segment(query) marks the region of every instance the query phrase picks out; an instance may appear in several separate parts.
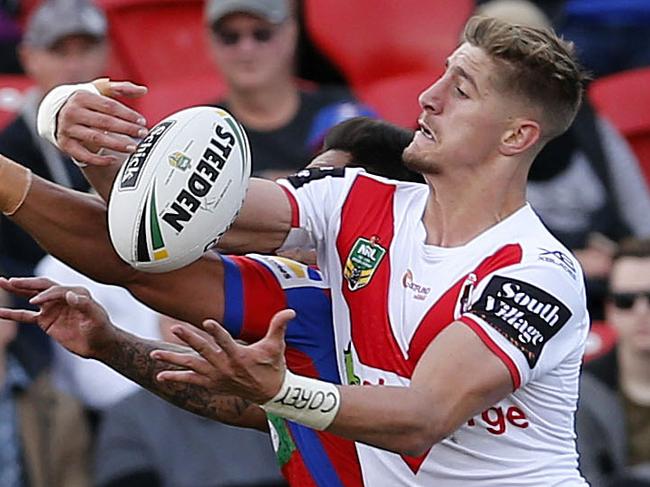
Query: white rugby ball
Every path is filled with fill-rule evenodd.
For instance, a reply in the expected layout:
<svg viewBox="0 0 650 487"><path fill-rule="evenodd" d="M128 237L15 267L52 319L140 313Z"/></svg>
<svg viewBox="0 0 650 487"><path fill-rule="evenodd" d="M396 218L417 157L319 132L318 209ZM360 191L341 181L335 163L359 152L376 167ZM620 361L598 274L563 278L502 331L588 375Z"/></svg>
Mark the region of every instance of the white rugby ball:
<svg viewBox="0 0 650 487"><path fill-rule="evenodd" d="M135 152L125 161L114 182L108 205L108 224L111 241L119 256L136 269L148 272L167 272L190 264L216 243L238 214L247 190L251 167L250 149L246 135L240 124L225 110L215 107L194 107L180 111L159 122L139 144Z"/></svg>

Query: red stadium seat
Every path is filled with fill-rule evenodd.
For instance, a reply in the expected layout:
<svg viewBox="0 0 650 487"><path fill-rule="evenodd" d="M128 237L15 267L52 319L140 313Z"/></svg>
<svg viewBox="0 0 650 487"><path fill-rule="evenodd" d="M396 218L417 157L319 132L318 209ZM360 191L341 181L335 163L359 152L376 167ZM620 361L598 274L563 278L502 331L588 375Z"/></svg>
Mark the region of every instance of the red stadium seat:
<svg viewBox="0 0 650 487"><path fill-rule="evenodd" d="M417 118L421 111L418 101L419 94L430 85L441 74L441 70L429 69L381 79L375 82L356 89L355 92L359 99L375 110L381 118L404 127L415 128L417 124Z"/></svg>
<svg viewBox="0 0 650 487"><path fill-rule="evenodd" d="M646 180L650 187L650 88L650 68L643 68L619 73L598 79L591 84L589 90L589 97L600 114L608 118L621 132L626 138L632 147L640 161Z"/></svg>
<svg viewBox="0 0 650 487"><path fill-rule="evenodd" d="M189 105L214 101L214 95L223 93L223 81L210 55L207 35L203 22L203 0L96 0L105 11L109 20L110 35L114 54L109 71L113 77L131 80L149 86L151 94L139 101L133 103L149 120L158 120L160 116Z"/></svg>
<svg viewBox="0 0 650 487"><path fill-rule="evenodd" d="M5 127L17 114L20 109L23 95L34 84L28 77L21 75L0 75L0 129Z"/></svg>
<svg viewBox="0 0 650 487"><path fill-rule="evenodd" d="M219 81L215 83L213 78L190 77L190 78L157 83L149 86L149 93L136 102L125 100L127 104L134 107L147 118L148 125L151 126L170 114L184 108L197 105L212 104L225 95L225 85Z"/></svg>
<svg viewBox="0 0 650 487"><path fill-rule="evenodd" d="M317 46L342 69L352 87L356 89L384 79L411 73L441 69L446 58L456 47L463 26L474 8L474 0L455 0L452 7L448 0L327 0L305 0L305 17L307 29Z"/></svg>
<svg viewBox="0 0 650 487"><path fill-rule="evenodd" d="M615 329L605 321L594 321L591 326L585 348L584 362L588 362L605 354L612 350L616 343L617 339L617 335Z"/></svg>

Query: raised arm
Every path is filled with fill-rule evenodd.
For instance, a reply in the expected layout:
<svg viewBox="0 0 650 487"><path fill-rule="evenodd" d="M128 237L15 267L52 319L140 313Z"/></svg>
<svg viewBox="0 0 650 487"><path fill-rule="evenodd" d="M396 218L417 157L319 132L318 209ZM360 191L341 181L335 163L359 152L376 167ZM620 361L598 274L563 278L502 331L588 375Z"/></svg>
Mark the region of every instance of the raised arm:
<svg viewBox="0 0 650 487"><path fill-rule="evenodd" d="M93 301L86 289L58 286L46 279L11 279L0 278L0 287L11 292L33 297L32 302L40 307L40 312L0 308L0 318L36 324L67 349L83 357L96 359L166 400L182 408L203 416L232 425L267 430L265 415L260 408L240 398L214 394L204 388L180 384L163 384L154 379L167 366L151 358L149 353L155 349L173 350L179 353L193 354L191 349L166 342L147 340L130 334L112 325L102 307Z"/></svg>
<svg viewBox="0 0 650 487"><path fill-rule="evenodd" d="M78 161L86 165L84 173L104 201L108 200L112 184L121 164L126 156L135 150L137 140L146 135L146 121L142 115L112 97L134 97L144 96L147 88L127 82L111 82L107 80L98 80L93 83L61 86L48 94L41 105L39 113L39 133ZM245 202L237 220L220 242L220 249L230 253L259 252L270 252L280 247L284 241L291 225L292 211L284 191L274 182L252 178Z"/></svg>

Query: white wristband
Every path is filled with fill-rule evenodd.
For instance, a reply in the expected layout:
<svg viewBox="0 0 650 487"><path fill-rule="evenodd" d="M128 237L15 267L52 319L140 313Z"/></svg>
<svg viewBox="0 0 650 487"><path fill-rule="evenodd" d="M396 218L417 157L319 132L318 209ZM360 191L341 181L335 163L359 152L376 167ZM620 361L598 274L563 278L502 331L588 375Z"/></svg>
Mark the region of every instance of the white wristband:
<svg viewBox="0 0 650 487"><path fill-rule="evenodd" d="M64 85L58 86L50 91L41 102L37 114L37 128L39 135L47 140L59 148L56 139L56 122L59 111L71 95L78 91L87 91L99 95L101 91L92 83L82 83L84 84Z"/></svg>
<svg viewBox="0 0 650 487"><path fill-rule="evenodd" d="M318 430L325 430L333 421L337 414L340 407L340 391L334 384L293 374L287 369L282 387L276 396L261 406L265 411Z"/></svg>

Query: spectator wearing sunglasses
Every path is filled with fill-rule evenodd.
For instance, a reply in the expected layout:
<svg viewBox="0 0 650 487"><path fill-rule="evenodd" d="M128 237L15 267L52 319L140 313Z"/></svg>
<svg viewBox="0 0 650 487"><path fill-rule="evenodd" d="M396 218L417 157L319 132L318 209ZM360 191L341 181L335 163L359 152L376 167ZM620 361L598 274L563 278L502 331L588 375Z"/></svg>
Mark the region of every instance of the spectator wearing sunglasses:
<svg viewBox="0 0 650 487"><path fill-rule="evenodd" d="M283 176L303 167L310 161L328 129L339 122L357 115L370 115L371 111L356 102L347 90L341 87L307 86L295 77L295 63L298 34L298 25L291 0L209 0L206 5L206 20L211 32L212 49L218 66L227 83L227 96L215 103L228 109L245 127L250 141L255 175L272 178Z"/></svg>
<svg viewBox="0 0 650 487"><path fill-rule="evenodd" d="M585 365L581 385L576 425L582 473L593 486L650 486L650 240L632 240L623 241L615 256L609 283L606 307L606 319L616 330L618 337L617 346L604 356Z"/></svg>

